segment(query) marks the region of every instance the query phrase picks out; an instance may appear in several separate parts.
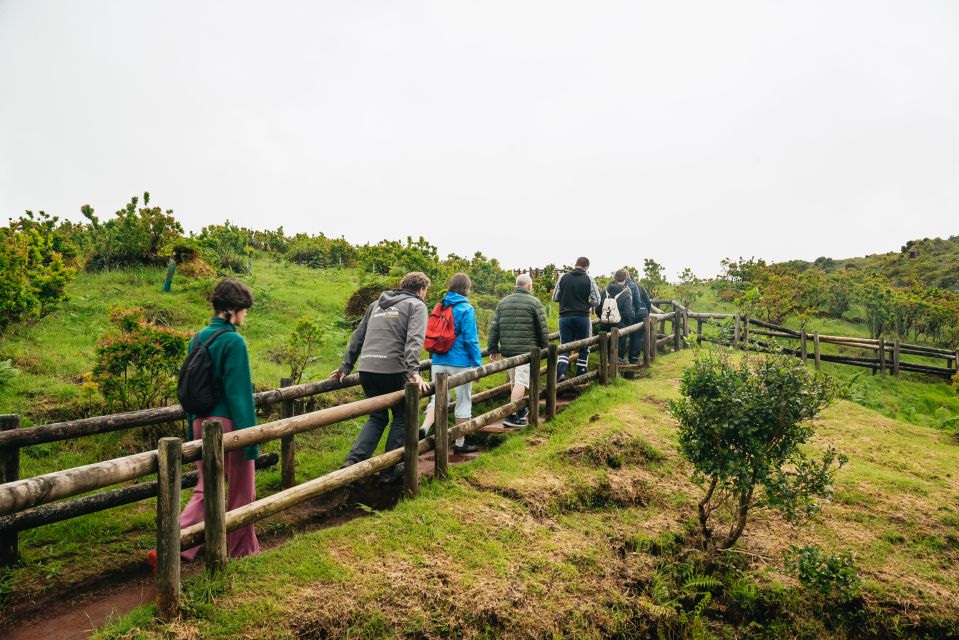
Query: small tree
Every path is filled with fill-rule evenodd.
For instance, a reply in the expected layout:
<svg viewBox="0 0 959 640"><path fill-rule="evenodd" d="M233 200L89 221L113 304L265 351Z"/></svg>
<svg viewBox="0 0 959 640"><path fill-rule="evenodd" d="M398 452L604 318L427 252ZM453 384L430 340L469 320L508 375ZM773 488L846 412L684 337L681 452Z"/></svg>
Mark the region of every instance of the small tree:
<svg viewBox="0 0 959 640"><path fill-rule="evenodd" d="M655 297L661 294L668 283L664 275L665 267L656 262L655 260L648 258L644 260L644 276L641 280L641 283L651 298Z"/></svg>
<svg viewBox="0 0 959 640"><path fill-rule="evenodd" d="M701 281L696 276L690 267L686 267L683 271L679 273L679 283L675 288L675 292L678 300L683 306L688 308L699 296L698 286Z"/></svg>
<svg viewBox="0 0 959 640"><path fill-rule="evenodd" d="M772 508L782 512L791 523L814 515L820 506L816 499L830 497L832 476L847 460L830 448L818 459L811 459L799 449L813 434L811 420L837 396L833 380L824 374L810 372L802 362L787 358L770 356L754 362L744 358L740 365L733 365L725 353L705 353L685 370L681 384L682 400L671 402L670 411L679 421L680 452L694 465L693 480L707 488L697 506L707 566L711 566L716 553L734 545L745 529L750 511L759 508ZM725 517L724 528L717 521L720 514Z"/></svg>
<svg viewBox="0 0 959 640"><path fill-rule="evenodd" d="M300 383L306 370L312 365L318 361L321 348L328 338L329 329L308 318L301 318L285 342L270 351L269 356L274 363L290 366L290 375L295 385Z"/></svg>

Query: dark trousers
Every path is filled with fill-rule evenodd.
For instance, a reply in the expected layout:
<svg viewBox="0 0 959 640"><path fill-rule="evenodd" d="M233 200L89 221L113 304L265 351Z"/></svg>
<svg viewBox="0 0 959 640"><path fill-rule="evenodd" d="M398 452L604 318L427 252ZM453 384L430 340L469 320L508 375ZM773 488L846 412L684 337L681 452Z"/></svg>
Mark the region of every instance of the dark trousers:
<svg viewBox="0 0 959 640"><path fill-rule="evenodd" d="M645 330L637 330L629 336L629 362L633 363L637 363L641 360L644 347L645 335ZM638 324L647 320L647 318L640 318L635 322ZM621 347L621 349L621 355L623 352Z"/></svg>
<svg viewBox="0 0 959 640"><path fill-rule="evenodd" d="M591 337L592 333L592 324L589 316L566 316L559 319L560 342L564 344ZM579 349L576 363L576 375L586 374L588 363L589 347ZM562 378L566 374L569 368L569 353L563 353L558 356L557 377Z"/></svg>
<svg viewBox="0 0 959 640"><path fill-rule="evenodd" d="M634 334L619 337L617 341L618 345L618 358L621 360L626 360L628 344L631 337L636 335ZM615 327L619 329L624 329L627 325L623 322L615 325L601 324L601 327L603 331L609 332L611 328Z"/></svg>
<svg viewBox="0 0 959 640"><path fill-rule="evenodd" d="M385 450L388 451L405 446L405 424L404 403L400 402L392 407L371 413L362 428L347 458L348 461L357 462L370 458L375 450L390 419L390 414L392 411L392 423L387 438ZM367 399L404 389L407 378L406 373L386 374L359 372L360 382Z"/></svg>

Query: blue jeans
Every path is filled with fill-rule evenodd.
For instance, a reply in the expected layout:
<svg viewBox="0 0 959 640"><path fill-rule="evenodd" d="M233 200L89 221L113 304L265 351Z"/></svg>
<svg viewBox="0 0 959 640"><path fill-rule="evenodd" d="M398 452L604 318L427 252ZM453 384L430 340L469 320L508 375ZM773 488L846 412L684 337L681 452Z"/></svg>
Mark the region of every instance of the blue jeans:
<svg viewBox="0 0 959 640"><path fill-rule="evenodd" d="M559 318L560 344L572 342L592 336L592 324L589 316L567 316ZM589 347L583 347L578 350L578 355L576 363L576 375L586 374L588 363ZM569 368L569 353L559 354L557 372L557 377L561 378L565 376Z"/></svg>

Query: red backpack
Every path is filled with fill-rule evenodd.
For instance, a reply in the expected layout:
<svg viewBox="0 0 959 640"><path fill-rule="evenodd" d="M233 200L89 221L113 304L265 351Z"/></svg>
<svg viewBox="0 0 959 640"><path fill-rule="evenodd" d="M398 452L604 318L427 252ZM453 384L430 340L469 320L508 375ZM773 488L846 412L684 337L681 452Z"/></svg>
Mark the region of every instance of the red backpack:
<svg viewBox="0 0 959 640"><path fill-rule="evenodd" d="M453 307L456 305L446 306L441 302L436 305L428 318L424 346L427 351L434 354L441 354L446 353L453 347L456 337L453 315Z"/></svg>

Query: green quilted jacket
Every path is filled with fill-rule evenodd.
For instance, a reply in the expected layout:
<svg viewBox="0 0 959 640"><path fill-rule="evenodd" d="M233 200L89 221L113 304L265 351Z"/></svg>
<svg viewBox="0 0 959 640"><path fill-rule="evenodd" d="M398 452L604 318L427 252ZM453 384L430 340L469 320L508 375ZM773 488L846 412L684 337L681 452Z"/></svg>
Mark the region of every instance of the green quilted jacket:
<svg viewBox="0 0 959 640"><path fill-rule="evenodd" d="M488 345L490 353L500 353L505 356L513 356L527 353L536 347L545 348L548 343L548 329L544 309L540 301L525 288L517 287L513 293L501 300L497 306L489 334Z"/></svg>

